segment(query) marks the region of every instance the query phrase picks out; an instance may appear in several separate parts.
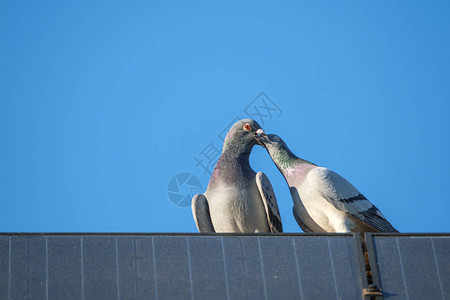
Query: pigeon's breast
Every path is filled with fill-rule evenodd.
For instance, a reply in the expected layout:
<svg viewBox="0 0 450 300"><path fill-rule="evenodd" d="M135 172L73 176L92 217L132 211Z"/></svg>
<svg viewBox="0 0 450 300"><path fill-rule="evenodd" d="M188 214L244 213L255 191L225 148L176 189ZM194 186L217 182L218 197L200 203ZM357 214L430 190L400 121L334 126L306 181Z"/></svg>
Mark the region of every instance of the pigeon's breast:
<svg viewBox="0 0 450 300"><path fill-rule="evenodd" d="M250 181L240 181L233 184L222 184L217 186L212 190L207 191L205 194L208 200L211 219L216 232L269 232L265 209L259 193L258 189L254 180Z"/></svg>

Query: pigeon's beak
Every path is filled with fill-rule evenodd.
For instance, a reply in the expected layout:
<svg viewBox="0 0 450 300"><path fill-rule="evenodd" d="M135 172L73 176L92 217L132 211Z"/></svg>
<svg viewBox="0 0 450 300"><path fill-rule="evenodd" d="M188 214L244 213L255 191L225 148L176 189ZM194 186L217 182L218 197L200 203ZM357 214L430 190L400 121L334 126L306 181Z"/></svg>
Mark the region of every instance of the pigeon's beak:
<svg viewBox="0 0 450 300"><path fill-rule="evenodd" d="M255 136L257 143L258 144L265 148L266 148L265 143L264 145L264 140L268 140L266 135L264 131L262 129L258 129L255 133Z"/></svg>

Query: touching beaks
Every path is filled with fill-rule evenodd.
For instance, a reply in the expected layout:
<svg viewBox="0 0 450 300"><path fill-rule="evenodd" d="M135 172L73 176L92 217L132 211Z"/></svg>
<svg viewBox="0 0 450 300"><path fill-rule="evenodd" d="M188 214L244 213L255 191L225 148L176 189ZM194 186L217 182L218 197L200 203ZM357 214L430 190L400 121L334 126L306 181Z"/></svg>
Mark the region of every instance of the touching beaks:
<svg viewBox="0 0 450 300"><path fill-rule="evenodd" d="M256 132L256 134L261 136L264 135L265 137L265 133L264 130L260 129L259 128Z"/></svg>
<svg viewBox="0 0 450 300"><path fill-rule="evenodd" d="M266 148L266 147L263 141L262 142L262 138L266 138L267 139L266 135L264 131L265 130L259 129L255 132L255 137L257 141L257 143L265 148Z"/></svg>

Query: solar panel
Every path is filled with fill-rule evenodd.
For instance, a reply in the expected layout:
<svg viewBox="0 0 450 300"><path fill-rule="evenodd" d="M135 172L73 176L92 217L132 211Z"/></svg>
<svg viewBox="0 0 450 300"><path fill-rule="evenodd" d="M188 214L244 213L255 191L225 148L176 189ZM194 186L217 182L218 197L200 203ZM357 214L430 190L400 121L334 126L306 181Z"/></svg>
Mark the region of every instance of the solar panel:
<svg viewBox="0 0 450 300"><path fill-rule="evenodd" d="M366 234L366 238L374 280L377 286L382 288L385 299L406 299L410 300L419 299L450 299L450 235L446 234L437 235L425 234L406 235L402 234L394 235L372 234Z"/></svg>
<svg viewBox="0 0 450 300"><path fill-rule="evenodd" d="M28 234L20 235L2 234L0 238L0 299L174 299L362 299L362 289L366 286L359 235L263 235L139 234Z"/></svg>

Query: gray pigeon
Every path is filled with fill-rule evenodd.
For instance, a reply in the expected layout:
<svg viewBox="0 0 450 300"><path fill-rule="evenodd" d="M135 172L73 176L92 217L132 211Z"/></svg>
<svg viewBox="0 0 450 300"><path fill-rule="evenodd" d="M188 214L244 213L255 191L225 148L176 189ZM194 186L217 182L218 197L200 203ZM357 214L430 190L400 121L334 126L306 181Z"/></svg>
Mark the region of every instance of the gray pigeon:
<svg viewBox="0 0 450 300"><path fill-rule="evenodd" d="M264 133L256 121L249 119L244 119L235 123L229 131L224 142L222 153L216 165L205 193L195 195L192 200L192 212L199 232L236 232L240 233L269 232L282 232L282 226L278 206L272 186L266 175L261 172L255 173L249 163L249 157L254 144L260 144L257 138L258 134Z"/></svg>
<svg viewBox="0 0 450 300"><path fill-rule="evenodd" d="M293 213L298 224L304 232L398 232L386 219L383 214L350 183L338 174L328 169L302 159L293 154L286 144L279 136L271 134L267 135L262 134L257 138L263 143L275 164L283 175L288 183L294 204Z"/></svg>

